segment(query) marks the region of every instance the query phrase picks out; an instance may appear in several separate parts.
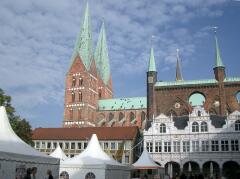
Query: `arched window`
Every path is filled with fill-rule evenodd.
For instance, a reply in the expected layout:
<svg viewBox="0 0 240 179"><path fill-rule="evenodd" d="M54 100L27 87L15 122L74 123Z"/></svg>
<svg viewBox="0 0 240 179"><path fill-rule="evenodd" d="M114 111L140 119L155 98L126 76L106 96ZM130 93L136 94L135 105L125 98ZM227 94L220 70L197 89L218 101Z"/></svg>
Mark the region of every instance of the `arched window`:
<svg viewBox="0 0 240 179"><path fill-rule="evenodd" d="M199 132L199 124L197 122L193 122L192 127L192 132Z"/></svg>
<svg viewBox="0 0 240 179"><path fill-rule="evenodd" d="M195 92L197 93L193 93L189 98L189 104L192 106L202 106L205 102L205 98L201 93Z"/></svg>
<svg viewBox="0 0 240 179"><path fill-rule="evenodd" d="M75 93L73 91L71 92L72 102L76 101L75 100Z"/></svg>
<svg viewBox="0 0 240 179"><path fill-rule="evenodd" d="M113 112L112 114L111 112L109 115L109 121L113 120L114 116Z"/></svg>
<svg viewBox="0 0 240 179"><path fill-rule="evenodd" d="M237 120L235 123L235 131L240 131L240 120Z"/></svg>
<svg viewBox="0 0 240 179"><path fill-rule="evenodd" d="M96 178L94 173L90 172L86 174L85 179L95 179Z"/></svg>
<svg viewBox="0 0 240 179"><path fill-rule="evenodd" d="M73 109L71 109L69 110L70 118L71 119L73 119Z"/></svg>
<svg viewBox="0 0 240 179"><path fill-rule="evenodd" d="M78 119L81 119L81 109L79 107L78 112Z"/></svg>
<svg viewBox="0 0 240 179"><path fill-rule="evenodd" d="M238 91L236 95L237 101L239 104L240 102L240 91L239 92Z"/></svg>
<svg viewBox="0 0 240 179"><path fill-rule="evenodd" d="M72 86L73 88L76 84L76 78L74 76L72 79Z"/></svg>
<svg viewBox="0 0 240 179"><path fill-rule="evenodd" d="M119 114L119 121L121 121L124 117L124 115L121 111Z"/></svg>
<svg viewBox="0 0 240 179"><path fill-rule="evenodd" d="M162 123L161 125L160 123L160 133L166 133L166 125Z"/></svg>
<svg viewBox="0 0 240 179"><path fill-rule="evenodd" d="M146 117L145 111L144 113L142 110L141 115L141 123L143 123Z"/></svg>
<svg viewBox="0 0 240 179"><path fill-rule="evenodd" d="M65 171L64 171L60 173L60 179L69 179L69 174Z"/></svg>
<svg viewBox="0 0 240 179"><path fill-rule="evenodd" d="M130 122L132 122L135 118L135 116L133 112L131 112L130 115Z"/></svg>
<svg viewBox="0 0 240 179"><path fill-rule="evenodd" d="M100 89L98 95L99 99L103 98L102 97L102 91Z"/></svg>
<svg viewBox="0 0 240 179"><path fill-rule="evenodd" d="M201 125L201 132L207 132L208 131L208 127L206 122L202 122Z"/></svg>
<svg viewBox="0 0 240 179"><path fill-rule="evenodd" d="M81 78L79 78L79 86L82 86L83 84L83 79Z"/></svg>
<svg viewBox="0 0 240 179"><path fill-rule="evenodd" d="M82 102L82 92L79 91L79 102Z"/></svg>

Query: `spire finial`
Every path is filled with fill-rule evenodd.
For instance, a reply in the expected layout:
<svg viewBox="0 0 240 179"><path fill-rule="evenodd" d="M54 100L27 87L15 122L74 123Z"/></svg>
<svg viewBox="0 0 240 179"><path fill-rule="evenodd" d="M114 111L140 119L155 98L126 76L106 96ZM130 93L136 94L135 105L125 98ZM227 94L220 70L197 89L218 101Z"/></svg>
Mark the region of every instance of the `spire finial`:
<svg viewBox="0 0 240 179"><path fill-rule="evenodd" d="M180 81L183 80L181 70L180 60L179 53L180 50L177 48L176 51L177 62L176 67L176 81Z"/></svg>

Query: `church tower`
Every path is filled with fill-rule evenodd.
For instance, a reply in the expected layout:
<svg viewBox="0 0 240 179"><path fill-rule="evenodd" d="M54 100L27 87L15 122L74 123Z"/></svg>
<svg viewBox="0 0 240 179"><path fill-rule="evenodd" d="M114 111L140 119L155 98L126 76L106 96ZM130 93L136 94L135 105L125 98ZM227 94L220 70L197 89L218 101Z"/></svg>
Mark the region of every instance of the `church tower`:
<svg viewBox="0 0 240 179"><path fill-rule="evenodd" d="M65 99L64 108L64 127L76 127L94 125L94 120L96 115L97 103L97 99L98 95L97 88L98 81L97 76L97 71L94 59L93 60L92 38L91 25L89 11L88 3L87 1L82 22L82 26L77 38L72 57L72 62L70 66L69 70L66 75Z"/></svg>
<svg viewBox="0 0 240 179"><path fill-rule="evenodd" d="M147 74L147 123L146 127L147 129L150 125L152 120L155 113L155 108L154 110L155 105L154 84L156 83L157 79L157 74L155 62L154 55L154 51L152 47L151 46L150 53L149 64Z"/></svg>

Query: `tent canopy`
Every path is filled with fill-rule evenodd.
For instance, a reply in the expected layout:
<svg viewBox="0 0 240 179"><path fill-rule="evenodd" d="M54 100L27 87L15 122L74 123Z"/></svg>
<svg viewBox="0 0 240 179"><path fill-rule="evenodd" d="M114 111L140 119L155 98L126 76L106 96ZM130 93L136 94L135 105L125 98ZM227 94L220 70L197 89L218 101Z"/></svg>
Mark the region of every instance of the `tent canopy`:
<svg viewBox="0 0 240 179"><path fill-rule="evenodd" d="M62 160L66 160L68 158L62 150L60 146L58 145L56 149L50 154L51 157L58 158Z"/></svg>
<svg viewBox="0 0 240 179"><path fill-rule="evenodd" d="M133 165L135 168L140 169L154 169L161 168L160 166L156 164L150 156L146 149L144 149L140 157Z"/></svg>

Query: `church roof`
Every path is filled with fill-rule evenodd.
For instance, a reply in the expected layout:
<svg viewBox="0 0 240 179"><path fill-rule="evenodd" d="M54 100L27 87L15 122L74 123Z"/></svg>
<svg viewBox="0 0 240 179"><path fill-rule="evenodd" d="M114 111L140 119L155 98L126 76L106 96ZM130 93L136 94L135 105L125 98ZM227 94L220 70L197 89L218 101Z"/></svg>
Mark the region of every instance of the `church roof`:
<svg viewBox="0 0 240 179"><path fill-rule="evenodd" d="M96 49L95 52L94 57L96 61L96 65L98 72L100 75L105 84L107 84L109 80L110 76L110 68L108 52L106 37L104 23L102 23L102 25L99 36Z"/></svg>
<svg viewBox="0 0 240 179"><path fill-rule="evenodd" d="M174 81L159 81L155 83L155 87L162 87L179 86L193 86L197 85L201 86L206 85L216 85L218 83L217 80L213 79L207 79L203 80L190 80ZM226 78L225 77L224 82L240 82L240 77L232 77L228 78Z"/></svg>
<svg viewBox="0 0 240 179"><path fill-rule="evenodd" d="M89 11L88 3L87 1L86 5L83 19L81 29L77 37L76 43L74 49L74 51L72 57L72 63L73 63L77 55L79 55L86 69L89 70L93 56L92 47L92 38L91 25Z"/></svg>
<svg viewBox="0 0 240 179"><path fill-rule="evenodd" d="M100 112L101 111L121 110L125 110L130 109L128 110L135 109L143 109L147 108L147 98L145 97L134 97L132 98L121 98L107 99L99 100L98 103Z"/></svg>

